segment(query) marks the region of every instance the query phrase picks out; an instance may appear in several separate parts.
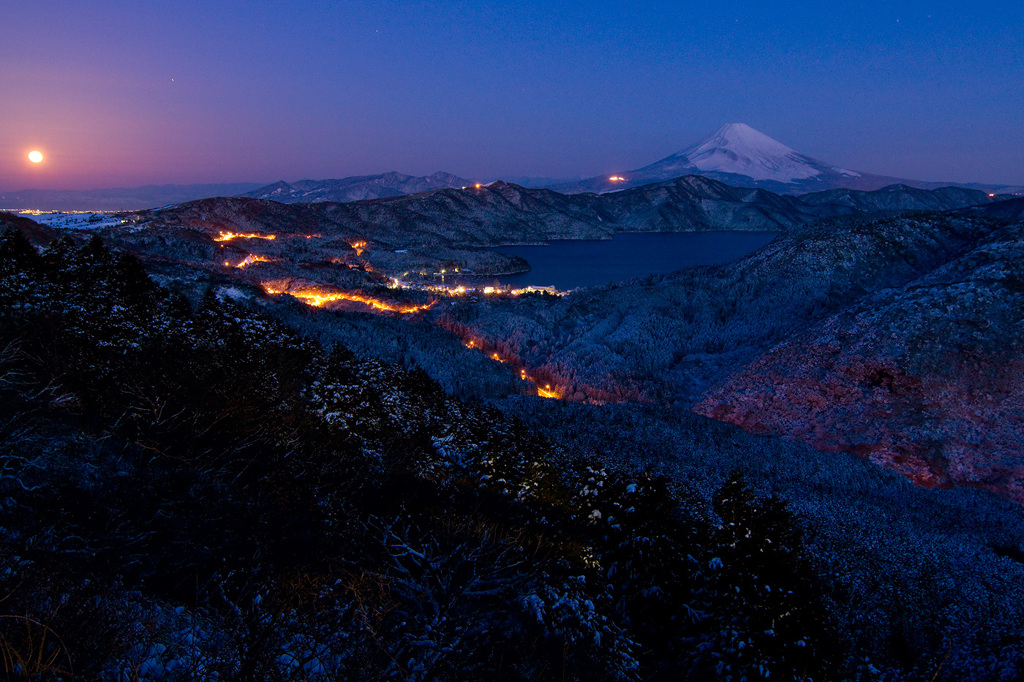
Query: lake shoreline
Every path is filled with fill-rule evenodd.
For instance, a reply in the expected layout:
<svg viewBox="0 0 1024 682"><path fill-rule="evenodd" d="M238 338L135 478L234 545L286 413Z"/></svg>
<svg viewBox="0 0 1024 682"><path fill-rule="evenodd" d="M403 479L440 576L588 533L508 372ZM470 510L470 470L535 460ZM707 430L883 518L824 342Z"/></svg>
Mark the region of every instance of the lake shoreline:
<svg viewBox="0 0 1024 682"><path fill-rule="evenodd" d="M779 232L721 231L697 232L620 232L607 239L569 239L551 240L543 245L516 245L487 247L488 250L523 259L531 266L528 272L501 275L491 274L467 275L452 279L453 283L478 284L482 280L493 279L504 285L517 287L530 286L554 286L562 290L601 285L654 275L662 275L692 266L721 264L735 260L769 244Z"/></svg>

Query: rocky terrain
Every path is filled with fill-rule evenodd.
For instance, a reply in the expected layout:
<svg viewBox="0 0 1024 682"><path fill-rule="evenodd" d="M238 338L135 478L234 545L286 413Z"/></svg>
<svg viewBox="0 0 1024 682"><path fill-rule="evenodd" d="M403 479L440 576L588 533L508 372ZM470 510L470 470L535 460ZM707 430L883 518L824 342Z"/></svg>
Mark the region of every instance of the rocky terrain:
<svg viewBox="0 0 1024 682"><path fill-rule="evenodd" d="M758 431L786 435L806 441L820 449L849 452L901 472L923 486L979 486L1024 503L1024 380L1024 344L1024 229L1022 225L979 231L974 224L969 242L931 263L920 250L911 251L918 271L899 284L870 292L778 345L701 398L696 411ZM893 242L905 241L907 227L892 224L882 233ZM927 225L937 242L945 238L933 225Z"/></svg>

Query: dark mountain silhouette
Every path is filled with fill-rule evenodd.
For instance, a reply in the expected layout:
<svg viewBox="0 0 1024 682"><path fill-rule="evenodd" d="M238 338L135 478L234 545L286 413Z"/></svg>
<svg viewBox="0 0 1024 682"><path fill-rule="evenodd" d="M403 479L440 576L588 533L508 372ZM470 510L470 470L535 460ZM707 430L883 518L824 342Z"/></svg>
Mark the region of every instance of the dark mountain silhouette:
<svg viewBox="0 0 1024 682"><path fill-rule="evenodd" d="M450 268L485 276L528 270L526 262L482 247L515 244L538 244L553 239L606 239L620 232L673 232L729 230L787 232L824 218L896 210L952 209L994 201L981 191L953 189L927 191L898 187L872 192L836 191L830 194L801 197L779 195L760 189L737 188L700 176L685 177L603 195L565 195L546 189L529 189L503 182L349 203L324 202L287 204L251 198L212 198L137 214L129 231L115 227L103 232L108 238L149 257L217 268L245 259L251 251L273 259L273 264L262 264L253 272L282 271L299 263L329 264L354 258L378 276L404 276ZM275 241L213 241L221 232L274 234L282 238ZM319 266L321 277L338 277L347 283L354 275L347 260L342 267ZM351 245L364 242L358 255Z"/></svg>
<svg viewBox="0 0 1024 682"><path fill-rule="evenodd" d="M282 181L253 190L242 195L246 197L268 199L284 203L347 202L417 193L444 188L462 187L474 184L473 182L448 173L439 172L419 177L390 172L382 174L323 180L303 180L290 184Z"/></svg>

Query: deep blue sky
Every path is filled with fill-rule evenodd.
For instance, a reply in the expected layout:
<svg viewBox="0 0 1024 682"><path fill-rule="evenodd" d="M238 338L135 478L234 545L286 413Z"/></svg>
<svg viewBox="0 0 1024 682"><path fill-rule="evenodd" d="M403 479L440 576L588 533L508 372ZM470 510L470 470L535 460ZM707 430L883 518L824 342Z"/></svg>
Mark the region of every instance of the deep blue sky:
<svg viewBox="0 0 1024 682"><path fill-rule="evenodd" d="M4 0L0 49L0 188L90 188L168 183L298 180L398 170L419 175L441 169L475 179L520 175L574 177L636 168L676 152L726 122L744 122L811 156L857 170L919 179L1024 183L1024 2L758 3L461 1L289 2L270 1ZM24 156L37 147L47 160L31 168Z"/></svg>

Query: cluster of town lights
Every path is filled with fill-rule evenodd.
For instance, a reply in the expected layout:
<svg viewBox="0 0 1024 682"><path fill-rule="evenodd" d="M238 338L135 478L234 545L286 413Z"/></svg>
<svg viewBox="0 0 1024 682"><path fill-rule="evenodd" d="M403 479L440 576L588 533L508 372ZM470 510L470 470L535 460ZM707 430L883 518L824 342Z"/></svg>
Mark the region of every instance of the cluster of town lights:
<svg viewBox="0 0 1024 682"><path fill-rule="evenodd" d="M228 231L220 231L218 236L213 238L215 242L226 242L235 239L257 239L272 240L276 239L276 235L272 234L248 233L236 233Z"/></svg>
<svg viewBox="0 0 1024 682"><path fill-rule="evenodd" d="M87 214L108 213L108 211L98 210L55 210L33 209L18 209L17 211L19 215L29 215L33 216L52 215L76 215Z"/></svg>
<svg viewBox="0 0 1024 682"><path fill-rule="evenodd" d="M486 296L505 294L513 296L518 296L533 293L545 293L560 296L565 296L568 292L559 290L552 286L529 286L517 289L491 286L479 287L460 285L452 287L448 286L427 284L417 285L407 283L393 277L389 286L394 288L422 290L437 294L453 297L459 297L468 295L481 294Z"/></svg>
<svg viewBox="0 0 1024 682"><path fill-rule="evenodd" d="M411 314L425 311L434 305L435 301L425 304L399 304L372 297L359 292L344 291L317 285L286 286L278 283L263 283L263 290L270 295L285 294L296 298L313 307L322 307L337 301L346 301L359 303L381 311L403 314ZM560 391L547 383L541 385L538 380L530 376L525 368L519 366L518 370L520 379L534 384L538 396L559 400L563 397ZM503 364L511 362L493 350L489 355L490 359ZM471 339L465 342L466 348L483 350L476 340Z"/></svg>
<svg viewBox="0 0 1024 682"><path fill-rule="evenodd" d="M261 262L273 262L275 259L255 254L248 254L245 258L234 265L233 267L241 269L254 263ZM225 261L225 266L230 266L230 261Z"/></svg>
<svg viewBox="0 0 1024 682"><path fill-rule="evenodd" d="M434 305L433 301L427 304L399 304L372 297L358 292L348 292L314 285L283 288L279 288L271 283L264 283L263 288L266 293L271 295L284 294L294 297L313 307L321 307L337 301L346 301L359 303L381 311L403 314L410 314L420 312L430 308Z"/></svg>

